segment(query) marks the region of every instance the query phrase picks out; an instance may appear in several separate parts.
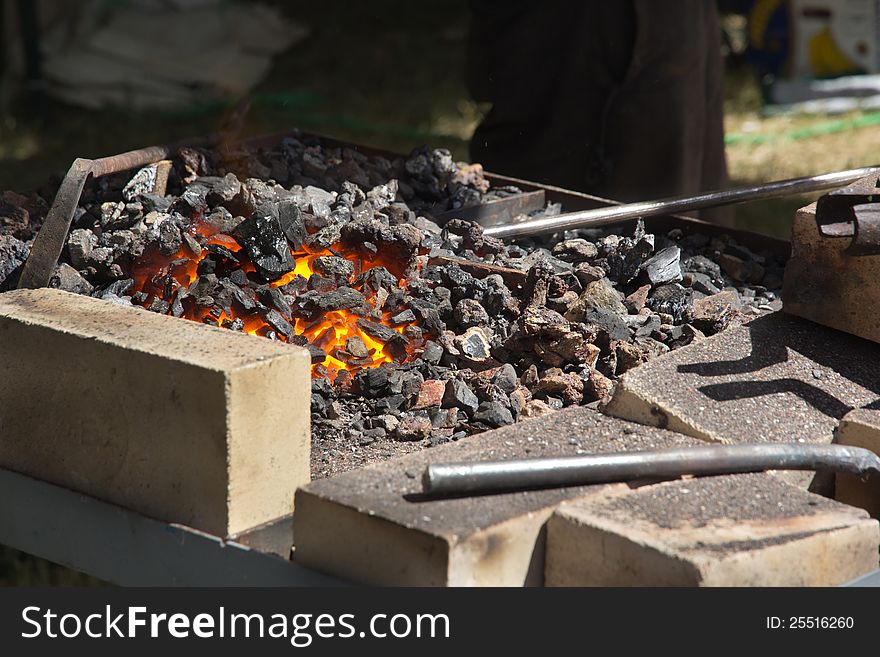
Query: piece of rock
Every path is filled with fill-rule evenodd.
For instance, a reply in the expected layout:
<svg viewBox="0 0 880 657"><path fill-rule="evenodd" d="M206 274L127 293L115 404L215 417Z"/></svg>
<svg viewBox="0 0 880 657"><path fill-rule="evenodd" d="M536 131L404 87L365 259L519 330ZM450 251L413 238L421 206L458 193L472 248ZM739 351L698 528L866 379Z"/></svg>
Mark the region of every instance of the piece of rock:
<svg viewBox="0 0 880 657"><path fill-rule="evenodd" d="M607 401L610 397L614 389L614 383L600 372L595 369L590 369L586 377L584 377L584 399L591 401Z"/></svg>
<svg viewBox="0 0 880 657"><path fill-rule="evenodd" d="M581 403L583 396L583 378L573 373L565 373L555 368L548 371L538 382L532 391L533 395L545 398L549 396L561 397L567 405Z"/></svg>
<svg viewBox="0 0 880 657"><path fill-rule="evenodd" d="M527 402L522 412L523 419L536 418L552 413L557 412L545 402L540 400L533 399Z"/></svg>
<svg viewBox="0 0 880 657"><path fill-rule="evenodd" d="M572 321L581 321L586 310L592 307L610 311L619 315L624 315L628 312L621 299L620 293L616 291L608 278L601 278L588 284L581 295L579 301L566 313L566 317Z"/></svg>
<svg viewBox="0 0 880 657"><path fill-rule="evenodd" d="M499 388L506 393L510 394L515 390L518 384L518 379L516 371L512 365L508 363L503 365L495 374L492 379L492 382Z"/></svg>
<svg viewBox="0 0 880 657"><path fill-rule="evenodd" d="M433 407L439 407L444 396L447 382L435 379L424 380L420 387L416 401L411 408L413 410L427 409Z"/></svg>
<svg viewBox="0 0 880 657"><path fill-rule="evenodd" d="M491 357L491 346L487 337L485 329L478 327L472 327L466 331L463 335L456 336L454 340L455 345L461 353L469 359L476 362L481 362L485 361Z"/></svg>
<svg viewBox="0 0 880 657"><path fill-rule="evenodd" d="M729 290L695 300L693 304L694 314L692 321L693 326L707 334L712 335L726 328L737 314L741 307L741 301L739 295L734 291Z"/></svg>
<svg viewBox="0 0 880 657"><path fill-rule="evenodd" d="M474 421L481 422L491 427L501 427L509 424L513 424L514 420L510 410L501 403L494 401L480 403L479 407L473 417Z"/></svg>
<svg viewBox="0 0 880 657"><path fill-rule="evenodd" d="M763 266L756 262L751 260L747 261L732 255L724 253L720 255L718 263L723 271L736 281L755 284L759 284L764 276L765 270Z"/></svg>
<svg viewBox="0 0 880 657"><path fill-rule="evenodd" d="M563 241L556 244L552 251L553 255L561 260L574 263L589 260L594 258L599 254L596 245L583 239L577 238Z"/></svg>
<svg viewBox="0 0 880 657"><path fill-rule="evenodd" d="M624 299L624 304L631 315L632 314L638 314L641 309L644 308L651 288L651 284L647 284L640 287Z"/></svg>
<svg viewBox="0 0 880 657"><path fill-rule="evenodd" d="M425 439L431 436L432 424L429 418L419 415L412 416L407 415L400 418L399 422L394 431L394 435L398 440L407 441L416 441Z"/></svg>
<svg viewBox="0 0 880 657"><path fill-rule="evenodd" d="M66 263L60 263L57 267L54 274L50 280L49 287L57 288L72 293L89 295L93 292L94 288L87 280L82 277L78 271ZM0 287L2 287L2 278L0 278Z"/></svg>
<svg viewBox="0 0 880 657"><path fill-rule="evenodd" d="M450 379L446 384L443 396L441 402L443 408L448 408L455 407L463 409L470 414L474 413L479 406L480 402L476 395L463 381L456 379Z"/></svg>

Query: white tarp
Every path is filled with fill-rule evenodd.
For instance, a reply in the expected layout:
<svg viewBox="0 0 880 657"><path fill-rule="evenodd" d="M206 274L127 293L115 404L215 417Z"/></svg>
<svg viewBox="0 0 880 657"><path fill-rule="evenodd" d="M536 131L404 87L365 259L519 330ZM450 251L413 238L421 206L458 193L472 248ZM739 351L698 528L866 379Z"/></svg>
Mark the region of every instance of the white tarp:
<svg viewBox="0 0 880 657"><path fill-rule="evenodd" d="M266 76L271 66L272 57L307 36L307 28L285 18L277 8L257 3L226 0L136 0L123 3L91 0L80 3L75 16L54 26L43 38L44 72L50 94L68 102L95 108L111 105L138 109L159 108L174 109L219 99L244 95Z"/></svg>

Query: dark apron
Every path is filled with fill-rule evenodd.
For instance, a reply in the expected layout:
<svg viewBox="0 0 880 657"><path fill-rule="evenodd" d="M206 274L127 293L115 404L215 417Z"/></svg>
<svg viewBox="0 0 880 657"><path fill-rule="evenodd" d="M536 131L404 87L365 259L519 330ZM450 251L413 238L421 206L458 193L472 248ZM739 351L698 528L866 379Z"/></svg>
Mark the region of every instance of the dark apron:
<svg viewBox="0 0 880 657"><path fill-rule="evenodd" d="M623 200L645 200L723 187L727 181L723 136L722 69L719 22L715 2L704 0L603 0L549 0L540 2L472 0L472 26L469 45L468 82L473 98L493 105L471 140L471 157L489 170Z"/></svg>

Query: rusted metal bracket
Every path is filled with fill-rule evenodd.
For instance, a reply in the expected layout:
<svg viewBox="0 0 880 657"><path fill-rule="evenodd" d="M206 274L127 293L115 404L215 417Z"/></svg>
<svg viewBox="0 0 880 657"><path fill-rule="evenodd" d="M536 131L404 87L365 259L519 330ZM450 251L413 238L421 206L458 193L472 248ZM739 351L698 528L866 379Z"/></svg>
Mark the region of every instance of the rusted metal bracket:
<svg viewBox="0 0 880 657"><path fill-rule="evenodd" d="M148 165L168 157L182 145L200 146L211 142L215 137L208 137L170 145L149 147L99 159L78 158L73 163L61 184L44 222L33 243L30 254L23 268L18 285L18 289L33 289L47 286L54 271L67 238L71 223L85 184L89 176L100 177Z"/></svg>
<svg viewBox="0 0 880 657"><path fill-rule="evenodd" d="M816 212L816 221L820 234L825 237L851 239L850 244L845 253L850 256L880 255L880 189L878 175L872 175L861 179L846 187L825 194L817 201Z"/></svg>

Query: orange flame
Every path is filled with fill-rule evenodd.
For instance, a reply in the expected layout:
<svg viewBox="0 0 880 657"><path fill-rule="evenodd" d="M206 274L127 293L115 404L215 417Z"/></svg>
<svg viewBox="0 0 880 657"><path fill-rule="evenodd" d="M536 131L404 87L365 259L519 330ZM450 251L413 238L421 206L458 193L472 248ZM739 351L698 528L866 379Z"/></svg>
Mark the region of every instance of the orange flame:
<svg viewBox="0 0 880 657"><path fill-rule="evenodd" d="M385 345L366 334L355 324L361 316L344 310L334 310L326 313L316 321L308 322L301 318L282 315L292 326L293 334L304 337L324 350L327 356L324 362L312 365L312 377L335 379L339 371L348 370L352 374L363 367L373 367L396 360L386 350ZM145 254L134 263L131 274L135 281L133 292L144 292L147 296L142 305L148 308L156 297L171 304L179 288L187 288L198 279L198 264L211 252L203 248L200 254L195 256L185 244L174 254L167 257L155 250ZM379 257L367 263L358 255L346 255L336 244L330 249L314 252L304 248L302 252L291 251L295 262L295 269L268 285L276 288L281 287L301 276L308 279L314 272L313 261L324 254L347 257L355 263L355 277L364 270L376 266L384 266L396 276L400 276L401 264L387 261ZM224 309L216 316L209 307L200 307L193 303L185 303L182 318L223 326L239 318L244 323L243 332L253 335L268 336L274 329L257 313L250 314L240 313L233 306L230 317ZM229 235L211 232L211 228L201 221L188 231L193 237L200 236L206 243L222 246L234 253L241 263L237 267L247 273L256 271L239 244ZM353 358L354 364L343 359L346 341L353 336L359 337L365 344L369 355L366 364ZM381 323L402 334L410 323L395 326L390 319L393 313L382 312ZM407 346L407 355L421 345L410 340ZM399 286L405 290L407 280L399 277ZM366 299L375 309L377 300L372 296ZM165 281L169 274L174 280L171 286L166 286ZM278 340L290 341L283 336L276 334Z"/></svg>

